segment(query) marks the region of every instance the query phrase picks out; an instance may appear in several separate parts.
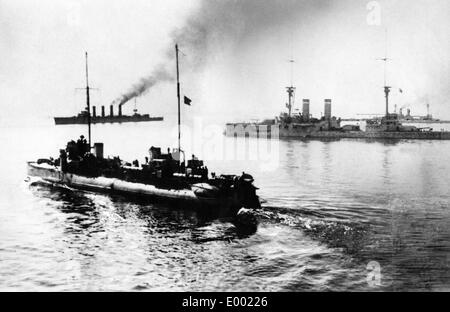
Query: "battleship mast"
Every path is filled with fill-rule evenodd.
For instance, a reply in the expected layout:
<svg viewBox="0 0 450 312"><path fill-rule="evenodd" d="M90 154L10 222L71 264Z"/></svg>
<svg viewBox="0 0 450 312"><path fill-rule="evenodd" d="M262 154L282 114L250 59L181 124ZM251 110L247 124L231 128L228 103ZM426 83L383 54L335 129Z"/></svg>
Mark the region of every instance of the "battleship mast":
<svg viewBox="0 0 450 312"><path fill-rule="evenodd" d="M288 101L287 105L289 116L290 118L291 116L292 108L294 100L293 102L293 100L296 88L293 85L293 63L296 62L292 59L288 61L291 63L291 86L286 88L288 95Z"/></svg>
<svg viewBox="0 0 450 312"><path fill-rule="evenodd" d="M386 102L386 111L385 113L387 119L389 115L389 94L392 87L387 85L387 63L390 59L387 56L387 47L388 33L386 28L385 37L385 57L377 60L385 61L384 62L384 90Z"/></svg>

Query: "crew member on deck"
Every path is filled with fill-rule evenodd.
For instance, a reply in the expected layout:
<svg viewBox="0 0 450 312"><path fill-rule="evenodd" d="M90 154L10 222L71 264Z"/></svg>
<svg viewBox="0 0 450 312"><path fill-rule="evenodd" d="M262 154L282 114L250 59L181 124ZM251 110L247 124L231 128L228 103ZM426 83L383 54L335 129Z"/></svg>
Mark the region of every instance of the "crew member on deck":
<svg viewBox="0 0 450 312"><path fill-rule="evenodd" d="M82 136L81 134L80 139L77 140L77 147L79 155L79 156L83 157L89 150L87 145L88 145L86 140L83 134Z"/></svg>

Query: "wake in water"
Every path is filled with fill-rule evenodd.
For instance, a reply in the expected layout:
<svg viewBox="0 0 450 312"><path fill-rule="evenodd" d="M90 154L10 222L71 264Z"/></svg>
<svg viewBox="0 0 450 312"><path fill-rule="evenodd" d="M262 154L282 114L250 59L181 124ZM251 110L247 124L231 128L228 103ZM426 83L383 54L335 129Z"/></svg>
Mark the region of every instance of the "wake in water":
<svg viewBox="0 0 450 312"><path fill-rule="evenodd" d="M336 221L336 215L330 215L330 213L311 209L297 209L263 205L263 209L257 211L258 218L263 222L276 223L282 224L302 231L314 239L326 244L332 248L342 248L346 252L352 254L358 252L366 245L370 231L370 225L349 220L342 220ZM233 224L229 218L219 218L214 214L191 210L174 209L168 205L158 203L156 206L140 198L133 198L116 195L111 195L111 204L116 210L120 210L124 205L129 206L130 203L138 208L140 216L145 218L145 215L157 215L161 218L165 218L173 227L179 229L181 225L187 222L198 229L196 233L208 233L205 235L194 235L192 239L198 243L219 240L227 241L237 238L245 238L255 233ZM96 205L95 199L88 202L86 194L97 194L86 191L82 191L56 185L50 185L39 180L27 180L35 195L61 203L65 210L77 209L86 204L91 208Z"/></svg>
<svg viewBox="0 0 450 312"><path fill-rule="evenodd" d="M356 253L362 249L367 243L369 239L370 229L370 225L358 222L353 222L349 220L335 221L337 220L327 220L328 215L317 211L269 206L263 206L263 208L259 213L259 217L269 222L274 222L286 225L301 230L309 236L326 244L332 248L343 248L348 253Z"/></svg>

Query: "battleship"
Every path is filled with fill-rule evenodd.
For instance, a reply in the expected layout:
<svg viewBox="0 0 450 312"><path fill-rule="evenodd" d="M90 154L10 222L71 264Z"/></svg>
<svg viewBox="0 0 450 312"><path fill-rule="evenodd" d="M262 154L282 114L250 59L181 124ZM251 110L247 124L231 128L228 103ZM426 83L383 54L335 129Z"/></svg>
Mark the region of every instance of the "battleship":
<svg viewBox="0 0 450 312"><path fill-rule="evenodd" d="M203 161L192 155L192 159L186 161L184 152L181 148L180 86L178 64L178 46L176 46L177 79L178 119L178 148L168 149L166 153L162 152L160 147L150 147L149 154L140 166L138 159L128 163L117 157L105 158L103 154L103 143L91 144L91 126L87 61L86 52L86 93L88 128L88 137L87 141L82 135L77 141L72 140L68 142L65 149L60 149L58 158L44 158L27 162L28 180L34 183L43 183L61 187L99 192L123 194L128 197L143 197L151 201L160 201L169 202L175 206L183 209L192 208L219 217L232 218L232 222L239 226L244 226L244 230L255 230L258 223L253 210L261 207L259 198L256 192L257 188L253 185L254 179L250 174L244 172L239 175L217 175L209 172Z"/></svg>
<svg viewBox="0 0 450 312"><path fill-rule="evenodd" d="M385 107L385 114L380 118L365 119L361 121L359 125L341 125L343 119L332 116L332 99L325 99L324 108L324 115L320 118L314 118L310 113L310 99L303 99L302 111L296 114L292 112L294 101L296 88L292 84L286 90L288 95L287 112L282 112L279 116L272 119L267 119L260 122L247 122L227 123L224 132L225 136L240 137L273 138L327 139L341 139L345 138L354 139L399 139L422 140L450 140L450 132L446 131L434 131L429 127L418 127L411 125L405 125L401 122L406 118L400 114L389 112L389 97L392 87L387 85L386 80L386 63L389 59L386 57L380 60L385 61L385 81L384 85Z"/></svg>
<svg viewBox="0 0 450 312"><path fill-rule="evenodd" d="M399 113L399 119L404 123L422 123L426 124L441 123L449 123L450 121L438 119L433 117L433 116L430 112L430 103L426 104L427 110L427 114L424 116L413 116L411 113L411 109L407 107L406 114L403 113L404 108L400 108Z"/></svg>
<svg viewBox="0 0 450 312"><path fill-rule="evenodd" d="M423 115L411 115L411 109L409 108L406 109L406 115L404 112L405 107L400 108L398 115L399 120L404 124L445 124L450 123L450 121L434 118L432 114L430 114L430 104L427 104L427 115L423 116ZM358 116L366 116L364 117L354 118L350 118L342 119L342 121L349 122L366 122L367 120L380 119L385 115L373 114L358 114ZM398 112L397 111L397 105L395 105L394 113Z"/></svg>
<svg viewBox="0 0 450 312"><path fill-rule="evenodd" d="M325 99L325 113L323 117L319 118L313 118L309 113L310 100L304 98L302 113L297 114L285 113L281 113L280 116L273 119L267 119L261 122L252 122L226 123L225 136L244 137L271 138L277 137L283 138L320 139L339 139L343 138L366 139L406 139L429 140L450 140L450 132L446 131L434 131L429 127L422 128L410 125L404 125L399 118L399 114L386 112L385 116L378 118L362 120L359 125L341 125L343 119L331 116L331 99ZM388 105L388 96L390 88L386 86L386 105Z"/></svg>

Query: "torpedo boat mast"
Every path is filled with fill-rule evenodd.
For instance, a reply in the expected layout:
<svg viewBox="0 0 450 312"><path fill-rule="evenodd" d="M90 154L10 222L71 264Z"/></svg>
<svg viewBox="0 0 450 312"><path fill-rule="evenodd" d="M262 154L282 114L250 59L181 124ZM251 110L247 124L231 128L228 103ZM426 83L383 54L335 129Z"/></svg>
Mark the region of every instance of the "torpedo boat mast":
<svg viewBox="0 0 450 312"><path fill-rule="evenodd" d="M88 137L89 151L91 148L91 122L90 103L89 83L88 80L88 54L89 53L85 52L86 64L86 95L87 107L88 127Z"/></svg>
<svg viewBox="0 0 450 312"><path fill-rule="evenodd" d="M180 103L180 90L179 71L179 61L178 56L179 52L178 48L178 44L175 45L176 55L176 64L177 84L177 91L178 111L178 150L180 157L181 155L181 128L180 123L181 125ZM181 157L179 158L180 162L181 162Z"/></svg>

